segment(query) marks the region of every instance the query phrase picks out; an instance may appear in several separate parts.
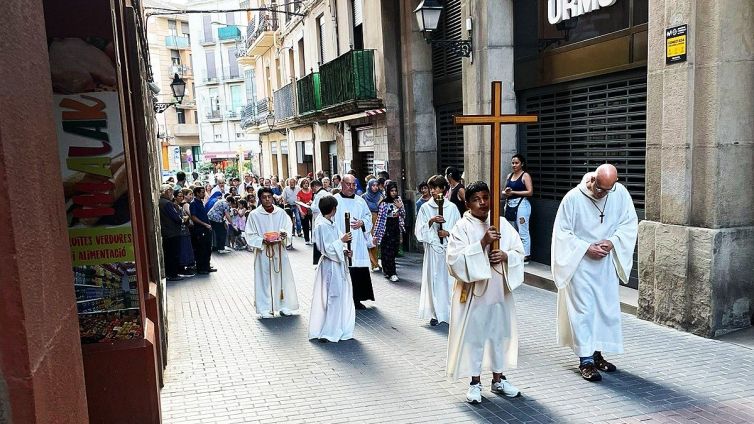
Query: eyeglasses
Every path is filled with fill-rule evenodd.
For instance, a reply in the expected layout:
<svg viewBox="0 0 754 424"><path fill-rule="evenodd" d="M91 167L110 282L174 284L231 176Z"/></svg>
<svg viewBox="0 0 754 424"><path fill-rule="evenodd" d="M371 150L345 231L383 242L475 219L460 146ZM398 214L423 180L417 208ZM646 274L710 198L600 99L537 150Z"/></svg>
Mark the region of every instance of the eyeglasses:
<svg viewBox="0 0 754 424"><path fill-rule="evenodd" d="M613 186L607 189L602 188L598 186L598 185L595 180L594 186L593 184L595 193L614 192L616 188L615 185L614 183Z"/></svg>

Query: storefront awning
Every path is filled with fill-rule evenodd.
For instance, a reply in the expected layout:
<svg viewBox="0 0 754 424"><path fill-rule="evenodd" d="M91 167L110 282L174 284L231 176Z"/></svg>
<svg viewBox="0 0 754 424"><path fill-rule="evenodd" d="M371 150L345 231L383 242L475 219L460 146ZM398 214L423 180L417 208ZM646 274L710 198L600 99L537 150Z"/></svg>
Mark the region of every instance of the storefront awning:
<svg viewBox="0 0 754 424"><path fill-rule="evenodd" d="M387 111L384 107L380 109L376 109L343 116L339 117L333 118L328 119L327 123L334 123L352 120L383 114Z"/></svg>

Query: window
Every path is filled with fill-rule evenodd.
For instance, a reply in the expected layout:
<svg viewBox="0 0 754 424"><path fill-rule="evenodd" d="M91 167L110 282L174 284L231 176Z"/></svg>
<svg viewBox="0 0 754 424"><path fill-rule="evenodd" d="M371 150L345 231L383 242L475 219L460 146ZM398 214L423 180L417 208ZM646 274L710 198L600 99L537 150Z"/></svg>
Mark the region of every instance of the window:
<svg viewBox="0 0 754 424"><path fill-rule="evenodd" d="M172 36L176 36L177 34L177 28L176 21L174 20L168 20L168 26L169 34Z"/></svg>
<svg viewBox="0 0 754 424"><path fill-rule="evenodd" d="M215 60L215 51L206 51L205 53L206 59L207 80L213 80L217 78Z"/></svg>
<svg viewBox="0 0 754 424"><path fill-rule="evenodd" d="M178 124L184 124L186 123L186 119L185 112L183 109L176 109L177 118Z"/></svg>
<svg viewBox="0 0 754 424"><path fill-rule="evenodd" d="M213 111L219 110L219 101L218 92L217 88L210 88L209 91L210 109Z"/></svg>
<svg viewBox="0 0 754 424"><path fill-rule="evenodd" d="M324 59L325 57L324 52L325 48L324 43L324 17L325 16L321 15L316 19L317 23L316 31L317 29L317 38L319 50L318 53L318 59L320 65L324 63Z"/></svg>
<svg viewBox="0 0 754 424"><path fill-rule="evenodd" d="M214 38L212 32L212 21L211 14L207 13L208 14L202 14L203 22L203 42L214 42Z"/></svg>
<svg viewBox="0 0 754 424"><path fill-rule="evenodd" d="M177 50L171 50L170 49L171 59L173 66L180 66L181 64L180 52Z"/></svg>
<svg viewBox="0 0 754 424"><path fill-rule="evenodd" d="M239 114L242 107L243 100L242 89L242 85L234 85L230 87L231 101L231 111Z"/></svg>
<svg viewBox="0 0 754 424"><path fill-rule="evenodd" d="M235 25L235 13L233 12L226 12L226 24L229 25Z"/></svg>
<svg viewBox="0 0 754 424"><path fill-rule="evenodd" d="M229 48L228 51L229 73L228 77L233 78L238 78L240 75L239 67L238 63L238 59L236 55L237 49L235 48Z"/></svg>
<svg viewBox="0 0 754 424"><path fill-rule="evenodd" d="M360 50L364 48L363 35L363 0L352 0L352 6L351 10L352 14L353 30L353 49Z"/></svg>
<svg viewBox="0 0 754 424"><path fill-rule="evenodd" d="M181 23L181 32L184 36L188 36L190 33L189 27L189 23L184 21L182 22Z"/></svg>
<svg viewBox="0 0 754 424"><path fill-rule="evenodd" d="M245 70L245 81L246 97L247 103L251 103L256 97L255 88L255 73L253 69Z"/></svg>
<svg viewBox="0 0 754 424"><path fill-rule="evenodd" d="M197 123L199 122L198 117L198 111L194 110L194 122Z"/></svg>
<svg viewBox="0 0 754 424"><path fill-rule="evenodd" d="M305 60L304 41L303 36L298 42L298 53L299 59L298 57L299 65L299 75L302 77L306 75L307 73Z"/></svg>
<svg viewBox="0 0 754 424"><path fill-rule="evenodd" d="M222 139L222 130L221 125L215 124L211 127L213 128L214 140L217 141L221 141Z"/></svg>

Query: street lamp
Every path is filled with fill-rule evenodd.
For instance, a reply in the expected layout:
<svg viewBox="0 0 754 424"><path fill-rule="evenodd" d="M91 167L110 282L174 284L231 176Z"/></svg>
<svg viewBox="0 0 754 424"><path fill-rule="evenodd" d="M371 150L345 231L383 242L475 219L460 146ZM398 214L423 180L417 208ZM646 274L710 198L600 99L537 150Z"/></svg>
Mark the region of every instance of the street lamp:
<svg viewBox="0 0 754 424"><path fill-rule="evenodd" d="M271 110L267 115L266 118L266 122L269 129L273 129L275 122L275 117Z"/></svg>
<svg viewBox="0 0 754 424"><path fill-rule="evenodd" d="M442 3L438 0L422 0L414 11L417 21L419 29L422 33L427 43L443 48L463 57L471 57L472 43L471 38L464 40L432 39L433 32L437 30L443 9ZM470 17L467 21L467 30L471 30Z"/></svg>
<svg viewBox="0 0 754 424"><path fill-rule="evenodd" d="M155 113L162 113L170 107L181 103L185 94L185 90L186 84L184 80L177 75L179 74L176 73L170 85L174 98L178 101L174 102L161 103L159 102L154 104L154 109Z"/></svg>

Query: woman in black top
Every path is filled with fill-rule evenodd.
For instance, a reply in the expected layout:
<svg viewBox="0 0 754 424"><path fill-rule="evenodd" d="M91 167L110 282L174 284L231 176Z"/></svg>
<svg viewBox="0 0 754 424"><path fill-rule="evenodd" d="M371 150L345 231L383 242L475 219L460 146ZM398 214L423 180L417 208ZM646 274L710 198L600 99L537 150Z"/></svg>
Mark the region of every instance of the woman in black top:
<svg viewBox="0 0 754 424"><path fill-rule="evenodd" d="M522 241L525 253L525 261L529 260L531 245L531 239L529 231L531 208L528 198L533 195L533 184L530 176L525 170L525 160L523 156L519 154L514 154L511 160L512 173L508 174L502 195L505 196L507 205L506 218L518 232Z"/></svg>
<svg viewBox="0 0 754 424"><path fill-rule="evenodd" d="M465 188L461 181L461 173L457 168L451 167L447 167L445 171L445 176L448 181L450 189L448 190L447 199L457 207L462 217L467 209L465 203Z"/></svg>

